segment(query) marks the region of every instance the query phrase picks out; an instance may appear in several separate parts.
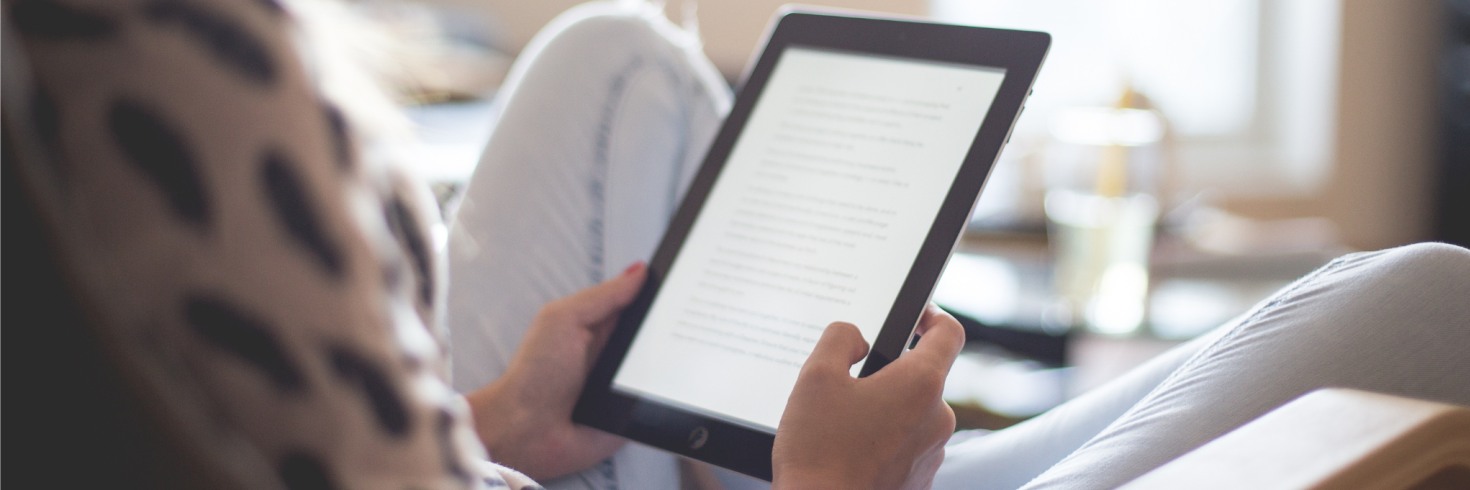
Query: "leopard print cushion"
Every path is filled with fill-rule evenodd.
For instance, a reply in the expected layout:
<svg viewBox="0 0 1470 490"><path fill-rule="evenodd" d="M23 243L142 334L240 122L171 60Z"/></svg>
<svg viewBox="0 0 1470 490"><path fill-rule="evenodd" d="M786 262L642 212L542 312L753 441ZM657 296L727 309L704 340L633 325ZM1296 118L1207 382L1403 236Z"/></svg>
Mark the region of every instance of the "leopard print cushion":
<svg viewBox="0 0 1470 490"><path fill-rule="evenodd" d="M94 321L182 435L243 488L331 489L536 488L516 472L489 463L468 421L468 404L445 383L444 336L440 328L443 264L425 230L440 219L430 193L401 170L391 152L373 150L374 134L352 125L352 101L318 88L328 79L297 51L303 41L291 10L271 0L5 0L4 63L7 142L19 146L20 173L49 228L70 281Z"/></svg>

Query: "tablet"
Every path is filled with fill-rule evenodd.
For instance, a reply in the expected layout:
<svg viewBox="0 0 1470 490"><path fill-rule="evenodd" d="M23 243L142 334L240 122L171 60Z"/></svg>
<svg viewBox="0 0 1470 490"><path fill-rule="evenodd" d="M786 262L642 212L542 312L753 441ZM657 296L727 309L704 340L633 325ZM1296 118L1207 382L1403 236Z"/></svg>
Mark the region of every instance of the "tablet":
<svg viewBox="0 0 1470 490"><path fill-rule="evenodd" d="M799 371L826 325L837 320L855 324L872 347L866 359L854 367L855 376L873 373L900 355L910 344L912 333L1028 93L1051 40L1043 33L789 11L778 18L692 184L649 265L649 276L639 296L626 308L587 381L573 415L576 422L769 481L774 434Z"/></svg>

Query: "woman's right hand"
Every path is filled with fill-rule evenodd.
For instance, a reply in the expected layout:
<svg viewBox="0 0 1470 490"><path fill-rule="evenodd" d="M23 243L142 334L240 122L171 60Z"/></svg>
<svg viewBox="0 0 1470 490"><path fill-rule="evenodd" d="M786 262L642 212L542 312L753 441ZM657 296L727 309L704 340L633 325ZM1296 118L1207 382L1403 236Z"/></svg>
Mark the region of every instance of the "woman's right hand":
<svg viewBox="0 0 1470 490"><path fill-rule="evenodd" d="M647 275L647 267L640 262L626 269L622 275L548 304L537 314L504 375L488 385L466 396L476 420L476 429L490 454L496 462L516 469L535 479L544 481L588 468L611 456L625 441L618 436L573 423L571 416L588 374L615 326L621 310L634 299Z"/></svg>
<svg viewBox="0 0 1470 490"><path fill-rule="evenodd" d="M867 354L868 346L855 326L840 322L829 325L802 369L777 430L773 452L774 489L928 489L944 455L944 445L955 429L954 413L940 397L945 378L964 343L964 331L955 319L932 304L924 312L917 331L922 337L916 347L868 378L853 378L849 368Z"/></svg>

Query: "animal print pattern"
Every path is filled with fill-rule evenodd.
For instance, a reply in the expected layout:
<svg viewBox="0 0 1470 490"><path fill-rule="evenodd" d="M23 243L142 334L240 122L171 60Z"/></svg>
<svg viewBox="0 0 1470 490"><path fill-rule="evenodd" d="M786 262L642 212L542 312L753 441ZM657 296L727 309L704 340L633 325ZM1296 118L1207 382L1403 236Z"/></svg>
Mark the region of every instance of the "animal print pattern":
<svg viewBox="0 0 1470 490"><path fill-rule="evenodd" d="M358 102L317 88L327 77L296 49L302 40L291 9L271 0L4 0L6 143L16 145L20 172L49 228L71 284L105 339L122 353L122 366L213 467L242 488L331 489L540 488L514 471L491 464L468 422L468 404L446 384L441 308L443 264L425 230L440 219L430 193L401 170L392 151L374 151L371 124L355 126L351 111Z"/></svg>

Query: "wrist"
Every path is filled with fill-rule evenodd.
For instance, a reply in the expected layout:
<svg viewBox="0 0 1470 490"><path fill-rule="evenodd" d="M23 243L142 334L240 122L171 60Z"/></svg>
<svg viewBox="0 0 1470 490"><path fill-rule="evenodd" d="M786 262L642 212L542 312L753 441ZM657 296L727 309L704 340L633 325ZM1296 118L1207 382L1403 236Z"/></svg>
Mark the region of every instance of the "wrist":
<svg viewBox="0 0 1470 490"><path fill-rule="evenodd" d="M774 476L771 490L863 490L872 488L872 484L851 472L808 470L783 472Z"/></svg>
<svg viewBox="0 0 1470 490"><path fill-rule="evenodd" d="M525 439L524 434L517 434L516 430L524 430L532 425L525 422L529 414L523 407L509 401L513 399L510 388L502 379L485 386L467 395L466 398L471 407L475 431L492 460L505 462L506 458L514 458L515 454L502 454L505 448L513 448L519 446L516 441Z"/></svg>

